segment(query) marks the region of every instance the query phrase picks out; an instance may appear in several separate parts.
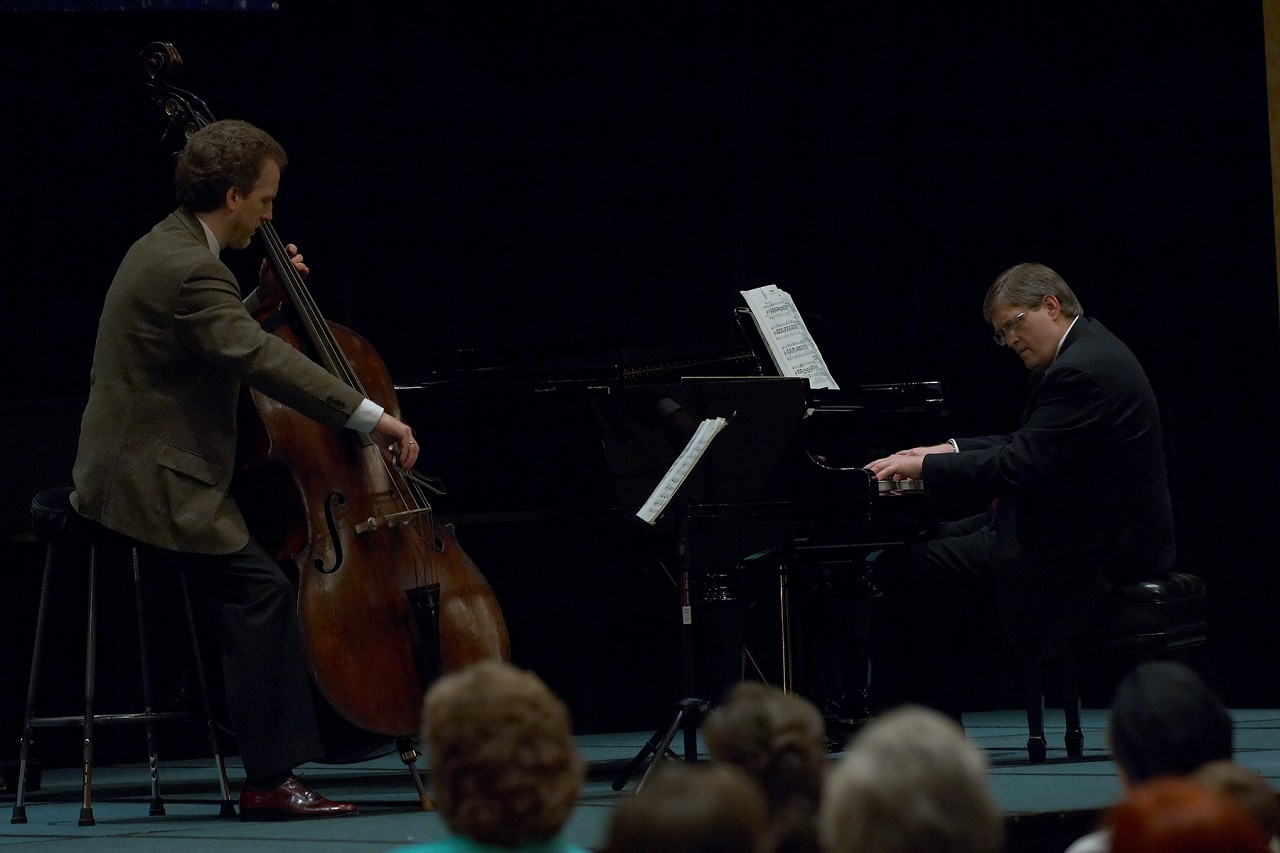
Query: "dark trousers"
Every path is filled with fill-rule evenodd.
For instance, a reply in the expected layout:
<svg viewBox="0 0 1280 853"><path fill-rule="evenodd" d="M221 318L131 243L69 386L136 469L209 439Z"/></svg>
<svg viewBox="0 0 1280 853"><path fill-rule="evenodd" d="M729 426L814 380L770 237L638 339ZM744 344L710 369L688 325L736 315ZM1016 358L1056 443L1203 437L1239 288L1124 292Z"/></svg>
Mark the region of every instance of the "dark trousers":
<svg viewBox="0 0 1280 853"><path fill-rule="evenodd" d="M323 755L324 749L319 733L297 616L296 597L289 581L271 556L252 538L242 550L228 555L185 554L147 546L144 558L182 572L195 599L211 613L217 626L230 722L235 732L248 783L265 780Z"/></svg>
<svg viewBox="0 0 1280 853"><path fill-rule="evenodd" d="M978 626L994 627L999 617L995 597L995 532L989 528L987 513L942 525L929 538L912 545L906 558L887 581L884 595L878 605L876 641L873 652L876 670L873 685L876 703L883 706L909 702L929 706L958 720L965 705L969 667L968 653Z"/></svg>

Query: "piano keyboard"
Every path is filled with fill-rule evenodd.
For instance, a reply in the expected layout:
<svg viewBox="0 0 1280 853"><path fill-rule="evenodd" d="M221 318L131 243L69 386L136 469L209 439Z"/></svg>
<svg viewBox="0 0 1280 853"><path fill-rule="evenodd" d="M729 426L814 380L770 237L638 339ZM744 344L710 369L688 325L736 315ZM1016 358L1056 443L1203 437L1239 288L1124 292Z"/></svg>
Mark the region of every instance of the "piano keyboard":
<svg viewBox="0 0 1280 853"><path fill-rule="evenodd" d="M881 494L898 494L906 492L921 492L925 490L925 486L923 480L917 480L909 479L899 480L886 479L878 481L878 492Z"/></svg>

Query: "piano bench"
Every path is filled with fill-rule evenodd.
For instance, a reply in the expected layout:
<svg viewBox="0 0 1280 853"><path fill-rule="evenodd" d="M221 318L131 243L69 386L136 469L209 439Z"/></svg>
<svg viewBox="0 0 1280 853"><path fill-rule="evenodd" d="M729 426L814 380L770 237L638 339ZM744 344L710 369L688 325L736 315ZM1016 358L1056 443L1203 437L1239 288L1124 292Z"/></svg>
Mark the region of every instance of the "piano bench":
<svg viewBox="0 0 1280 853"><path fill-rule="evenodd" d="M1104 627L1089 649L1096 652L1135 655L1139 660L1171 657L1184 650L1207 646L1206 605L1207 595L1203 580L1197 576L1177 571L1152 579L1113 587L1107 598ZM1046 760L1047 748L1043 727L1044 703L1042 684L1042 659L1022 662L1029 735L1027 747L1030 762L1037 763ZM1068 757L1080 757L1083 753L1083 734L1080 727L1079 659L1074 655L1051 655L1058 658L1061 667L1062 697L1065 719L1065 746Z"/></svg>

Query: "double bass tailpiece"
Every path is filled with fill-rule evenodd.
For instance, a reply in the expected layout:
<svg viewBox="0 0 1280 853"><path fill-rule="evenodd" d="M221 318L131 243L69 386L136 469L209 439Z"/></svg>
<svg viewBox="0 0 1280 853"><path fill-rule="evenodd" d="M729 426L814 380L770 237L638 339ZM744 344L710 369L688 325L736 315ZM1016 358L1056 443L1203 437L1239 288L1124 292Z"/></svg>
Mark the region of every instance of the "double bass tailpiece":
<svg viewBox="0 0 1280 853"><path fill-rule="evenodd" d="M365 521L355 526L354 530L358 534L374 531L384 527L395 527L404 526L420 515L427 514L433 510L429 507L421 507L377 517L370 517Z"/></svg>

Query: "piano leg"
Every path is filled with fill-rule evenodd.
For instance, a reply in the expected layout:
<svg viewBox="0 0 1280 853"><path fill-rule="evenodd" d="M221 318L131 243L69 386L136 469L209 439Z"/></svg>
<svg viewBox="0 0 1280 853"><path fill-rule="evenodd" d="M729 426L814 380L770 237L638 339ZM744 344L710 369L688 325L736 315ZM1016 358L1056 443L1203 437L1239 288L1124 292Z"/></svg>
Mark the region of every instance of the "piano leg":
<svg viewBox="0 0 1280 853"><path fill-rule="evenodd" d="M792 639L791 610L790 569L791 561L785 553L780 559L777 571L779 618L779 646L781 654L781 689L786 693L794 693L794 665Z"/></svg>

